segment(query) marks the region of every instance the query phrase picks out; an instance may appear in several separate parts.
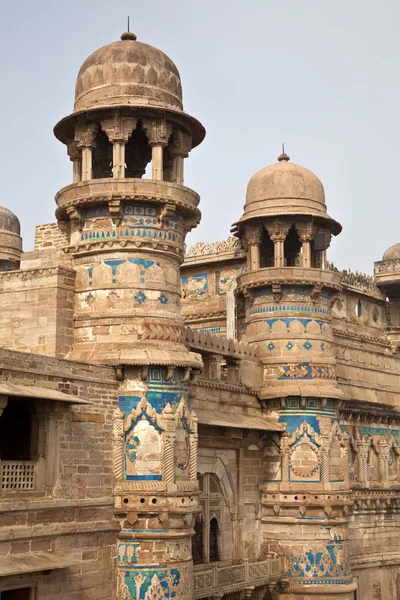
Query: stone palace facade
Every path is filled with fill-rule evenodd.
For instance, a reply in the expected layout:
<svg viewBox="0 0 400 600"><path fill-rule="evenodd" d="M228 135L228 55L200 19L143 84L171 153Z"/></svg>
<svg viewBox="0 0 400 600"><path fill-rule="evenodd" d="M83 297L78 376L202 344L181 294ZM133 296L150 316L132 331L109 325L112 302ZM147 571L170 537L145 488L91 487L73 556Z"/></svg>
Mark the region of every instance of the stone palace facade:
<svg viewBox="0 0 400 600"><path fill-rule="evenodd" d="M73 182L56 193L56 223L36 227L35 251L23 252L18 218L9 210L0 208L0 600L163 600L226 599L400 600L400 244L389 248L375 267L374 277L338 270L326 260L332 237L340 234L341 225L327 214L323 185L312 172L291 162L286 154L254 175L249 182L244 212L232 228L233 237L222 243L198 244L185 252L185 236L200 222L199 195L184 185L184 161L205 136L203 125L183 111L180 73L164 53L126 33L119 40L92 53L78 73L74 111L55 126L55 135L66 147L73 169Z"/></svg>

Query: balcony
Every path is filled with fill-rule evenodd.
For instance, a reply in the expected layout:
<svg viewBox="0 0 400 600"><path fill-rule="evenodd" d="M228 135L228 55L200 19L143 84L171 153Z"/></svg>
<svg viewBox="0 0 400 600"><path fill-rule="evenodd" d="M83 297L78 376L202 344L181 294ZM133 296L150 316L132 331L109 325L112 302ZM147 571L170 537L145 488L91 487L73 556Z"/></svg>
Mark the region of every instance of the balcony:
<svg viewBox="0 0 400 600"><path fill-rule="evenodd" d="M1 490L2 492L15 491L32 491L36 490L37 474L37 461L0 461Z"/></svg>
<svg viewBox="0 0 400 600"><path fill-rule="evenodd" d="M340 289L341 274L330 270L297 266L289 266L287 267L274 267L264 268L253 271L248 271L238 278L238 286L244 291L262 286L287 284L316 286L321 285L328 288Z"/></svg>
<svg viewBox="0 0 400 600"><path fill-rule="evenodd" d="M66 209L72 207L80 207L94 205L114 200L121 200L126 202L144 201L162 203L173 203L185 213L199 215L197 207L200 200L199 195L188 187L169 182L146 179L130 178L119 179L111 178L102 178L79 182L68 186L60 190L55 198L58 207L56 215L60 219L66 219Z"/></svg>
<svg viewBox="0 0 400 600"><path fill-rule="evenodd" d="M208 598L213 595L221 595L221 596L249 588L261 587L266 585L282 583L284 586L284 561L282 556L271 556L263 561L249 563L247 560L243 564L235 565L224 565L220 563L195 565L194 570L194 599Z"/></svg>

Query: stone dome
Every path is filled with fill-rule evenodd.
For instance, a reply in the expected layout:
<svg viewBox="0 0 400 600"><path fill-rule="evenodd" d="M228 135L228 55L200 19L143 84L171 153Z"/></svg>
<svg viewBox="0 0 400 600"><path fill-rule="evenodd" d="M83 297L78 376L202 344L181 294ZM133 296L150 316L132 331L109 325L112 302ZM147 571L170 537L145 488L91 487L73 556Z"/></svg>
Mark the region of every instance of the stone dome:
<svg viewBox="0 0 400 600"><path fill-rule="evenodd" d="M384 252L382 260L385 260L400 259L400 243L397 243L390 247Z"/></svg>
<svg viewBox="0 0 400 600"><path fill-rule="evenodd" d="M20 234L20 223L18 218L13 212L8 209L4 207L0 206L0 231L2 231L15 234L19 236Z"/></svg>
<svg viewBox="0 0 400 600"><path fill-rule="evenodd" d="M121 36L121 40L102 47L90 55L82 65L78 75L76 84L74 112L108 106L141 106L170 109L177 111L182 111L182 90L179 72L174 64L168 56L158 49L150 45L137 41L134 33L126 33Z"/></svg>
<svg viewBox="0 0 400 600"><path fill-rule="evenodd" d="M0 271L8 270L18 268L22 251L22 240L20 236L20 222L16 215L8 209L0 206Z"/></svg>
<svg viewBox="0 0 400 600"><path fill-rule="evenodd" d="M289 156L283 154L278 157L278 162L262 169L253 175L248 184L244 209L244 214L239 222L262 217L292 215L321 217L324 221L330 221L333 233L337 235L341 230L341 225L328 216L325 201L325 194L323 186L318 177L308 169L291 162Z"/></svg>

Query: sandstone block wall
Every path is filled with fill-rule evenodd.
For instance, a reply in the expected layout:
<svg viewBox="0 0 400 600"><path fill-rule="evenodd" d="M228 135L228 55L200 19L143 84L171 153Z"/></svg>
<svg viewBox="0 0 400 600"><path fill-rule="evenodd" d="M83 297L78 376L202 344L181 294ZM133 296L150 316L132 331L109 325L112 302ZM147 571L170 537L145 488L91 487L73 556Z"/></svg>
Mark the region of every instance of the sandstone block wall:
<svg viewBox="0 0 400 600"><path fill-rule="evenodd" d="M71 350L73 338L73 319L75 295L75 272L61 267L35 269L24 271L13 271L0 274L0 335L3 347L59 357L63 357Z"/></svg>

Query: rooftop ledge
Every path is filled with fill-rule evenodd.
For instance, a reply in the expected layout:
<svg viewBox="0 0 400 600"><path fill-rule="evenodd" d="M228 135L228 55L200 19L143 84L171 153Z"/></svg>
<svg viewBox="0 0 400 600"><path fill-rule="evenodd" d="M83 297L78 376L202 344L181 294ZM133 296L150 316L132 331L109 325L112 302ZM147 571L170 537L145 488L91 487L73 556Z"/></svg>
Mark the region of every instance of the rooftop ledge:
<svg viewBox="0 0 400 600"><path fill-rule="evenodd" d="M319 286L337 289L341 289L341 277L340 273L328 270L313 268L291 266L289 267L273 267L260 269L253 271L249 271L238 277L238 287L244 291L264 285L286 285L291 284L300 285Z"/></svg>
<svg viewBox="0 0 400 600"><path fill-rule="evenodd" d="M126 203L145 200L150 203L165 204L175 204L182 213L201 214L197 207L200 201L199 195L188 187L169 182L159 181L151 179L143 179L127 178L121 179L105 178L78 182L63 188L56 194L55 198L58 208L56 212L57 219L67 219L67 208L89 206L103 203L113 200L120 200Z"/></svg>

